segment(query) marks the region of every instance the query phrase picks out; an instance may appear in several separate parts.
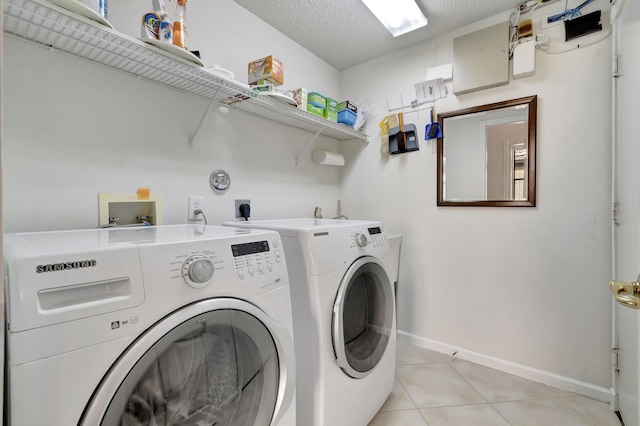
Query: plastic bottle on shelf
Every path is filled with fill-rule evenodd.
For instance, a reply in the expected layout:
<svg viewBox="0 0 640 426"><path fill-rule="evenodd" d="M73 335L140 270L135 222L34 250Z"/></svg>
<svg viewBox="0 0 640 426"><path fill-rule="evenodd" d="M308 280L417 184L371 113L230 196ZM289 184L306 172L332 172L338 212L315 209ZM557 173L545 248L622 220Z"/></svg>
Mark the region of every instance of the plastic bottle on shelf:
<svg viewBox="0 0 640 426"><path fill-rule="evenodd" d="M171 43L173 42L173 26L164 0L152 0L153 12L144 13L142 20L142 38L152 38Z"/></svg>
<svg viewBox="0 0 640 426"><path fill-rule="evenodd" d="M154 7L154 11L157 12L161 19L159 25L158 37L160 41L168 42L169 43L173 43L173 26L164 0L153 0Z"/></svg>
<svg viewBox="0 0 640 426"><path fill-rule="evenodd" d="M186 50L188 50L188 35L186 19L186 12L187 0L177 0L176 12L174 16L175 19L173 25L173 34L174 32L173 44Z"/></svg>
<svg viewBox="0 0 640 426"><path fill-rule="evenodd" d="M108 0L99 0L98 3L98 9L100 14L103 18L108 19Z"/></svg>
<svg viewBox="0 0 640 426"><path fill-rule="evenodd" d="M82 0L82 4L83 3L87 5L96 12L104 18L108 20L108 0Z"/></svg>

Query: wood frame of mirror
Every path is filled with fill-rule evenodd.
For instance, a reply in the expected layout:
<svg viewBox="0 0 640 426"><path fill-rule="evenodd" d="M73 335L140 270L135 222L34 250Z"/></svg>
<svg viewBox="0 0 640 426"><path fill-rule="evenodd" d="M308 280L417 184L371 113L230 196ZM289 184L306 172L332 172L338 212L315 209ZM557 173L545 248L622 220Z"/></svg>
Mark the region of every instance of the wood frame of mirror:
<svg viewBox="0 0 640 426"><path fill-rule="evenodd" d="M442 131L442 137L437 139L437 206L458 206L481 207L535 207L536 203L536 139L537 117L537 95L525 97L447 112L438 115L438 121ZM444 139L446 120L448 118L511 107L528 105L527 160L527 183L526 192L527 196L525 200L472 200L466 201L454 200L445 200L443 196L444 192L444 181L443 177L444 167Z"/></svg>

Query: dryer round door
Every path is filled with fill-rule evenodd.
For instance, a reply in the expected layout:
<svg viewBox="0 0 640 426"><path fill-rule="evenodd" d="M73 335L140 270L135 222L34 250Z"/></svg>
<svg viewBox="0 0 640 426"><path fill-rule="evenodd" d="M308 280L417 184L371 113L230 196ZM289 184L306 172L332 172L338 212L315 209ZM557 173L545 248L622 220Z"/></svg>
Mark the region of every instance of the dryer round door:
<svg viewBox="0 0 640 426"><path fill-rule="evenodd" d="M390 280L381 263L372 257L362 257L352 264L347 271L341 282L334 305L333 312L332 331L334 350L338 364L346 374L354 378L362 378L368 375L376 366L384 354L391 336L394 318L394 296Z"/></svg>
<svg viewBox="0 0 640 426"><path fill-rule="evenodd" d="M158 322L135 341L116 362L99 385L84 413L80 424L89 426L152 425L275 425L292 404L295 382L295 357L291 337L286 328L273 321L262 311L253 305L236 299L221 298L204 300L182 308Z"/></svg>

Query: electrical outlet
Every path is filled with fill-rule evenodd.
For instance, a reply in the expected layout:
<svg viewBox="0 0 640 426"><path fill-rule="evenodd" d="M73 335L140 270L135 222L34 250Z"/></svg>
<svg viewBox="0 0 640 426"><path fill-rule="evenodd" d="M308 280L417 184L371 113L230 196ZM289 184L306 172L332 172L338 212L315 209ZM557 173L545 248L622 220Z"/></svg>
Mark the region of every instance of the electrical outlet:
<svg viewBox="0 0 640 426"><path fill-rule="evenodd" d="M235 218L241 218L240 207L241 204L248 204L249 206L251 205L251 201L248 199L236 199L235 202Z"/></svg>
<svg viewBox="0 0 640 426"><path fill-rule="evenodd" d="M189 196L188 201L188 221L202 221L204 216L194 214L194 210L203 210L203 196Z"/></svg>

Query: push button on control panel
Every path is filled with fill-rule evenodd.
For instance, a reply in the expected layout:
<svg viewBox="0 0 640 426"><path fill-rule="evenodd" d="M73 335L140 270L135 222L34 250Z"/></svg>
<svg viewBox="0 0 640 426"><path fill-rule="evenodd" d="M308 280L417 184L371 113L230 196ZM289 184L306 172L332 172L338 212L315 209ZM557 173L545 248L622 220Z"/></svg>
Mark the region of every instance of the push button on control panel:
<svg viewBox="0 0 640 426"><path fill-rule="evenodd" d="M236 272L238 277L244 279L254 279L273 272L275 268L272 262L279 263L284 259L280 251L273 248L281 245L278 239L270 242L266 241L262 241L239 244L232 246L233 255L234 255Z"/></svg>

